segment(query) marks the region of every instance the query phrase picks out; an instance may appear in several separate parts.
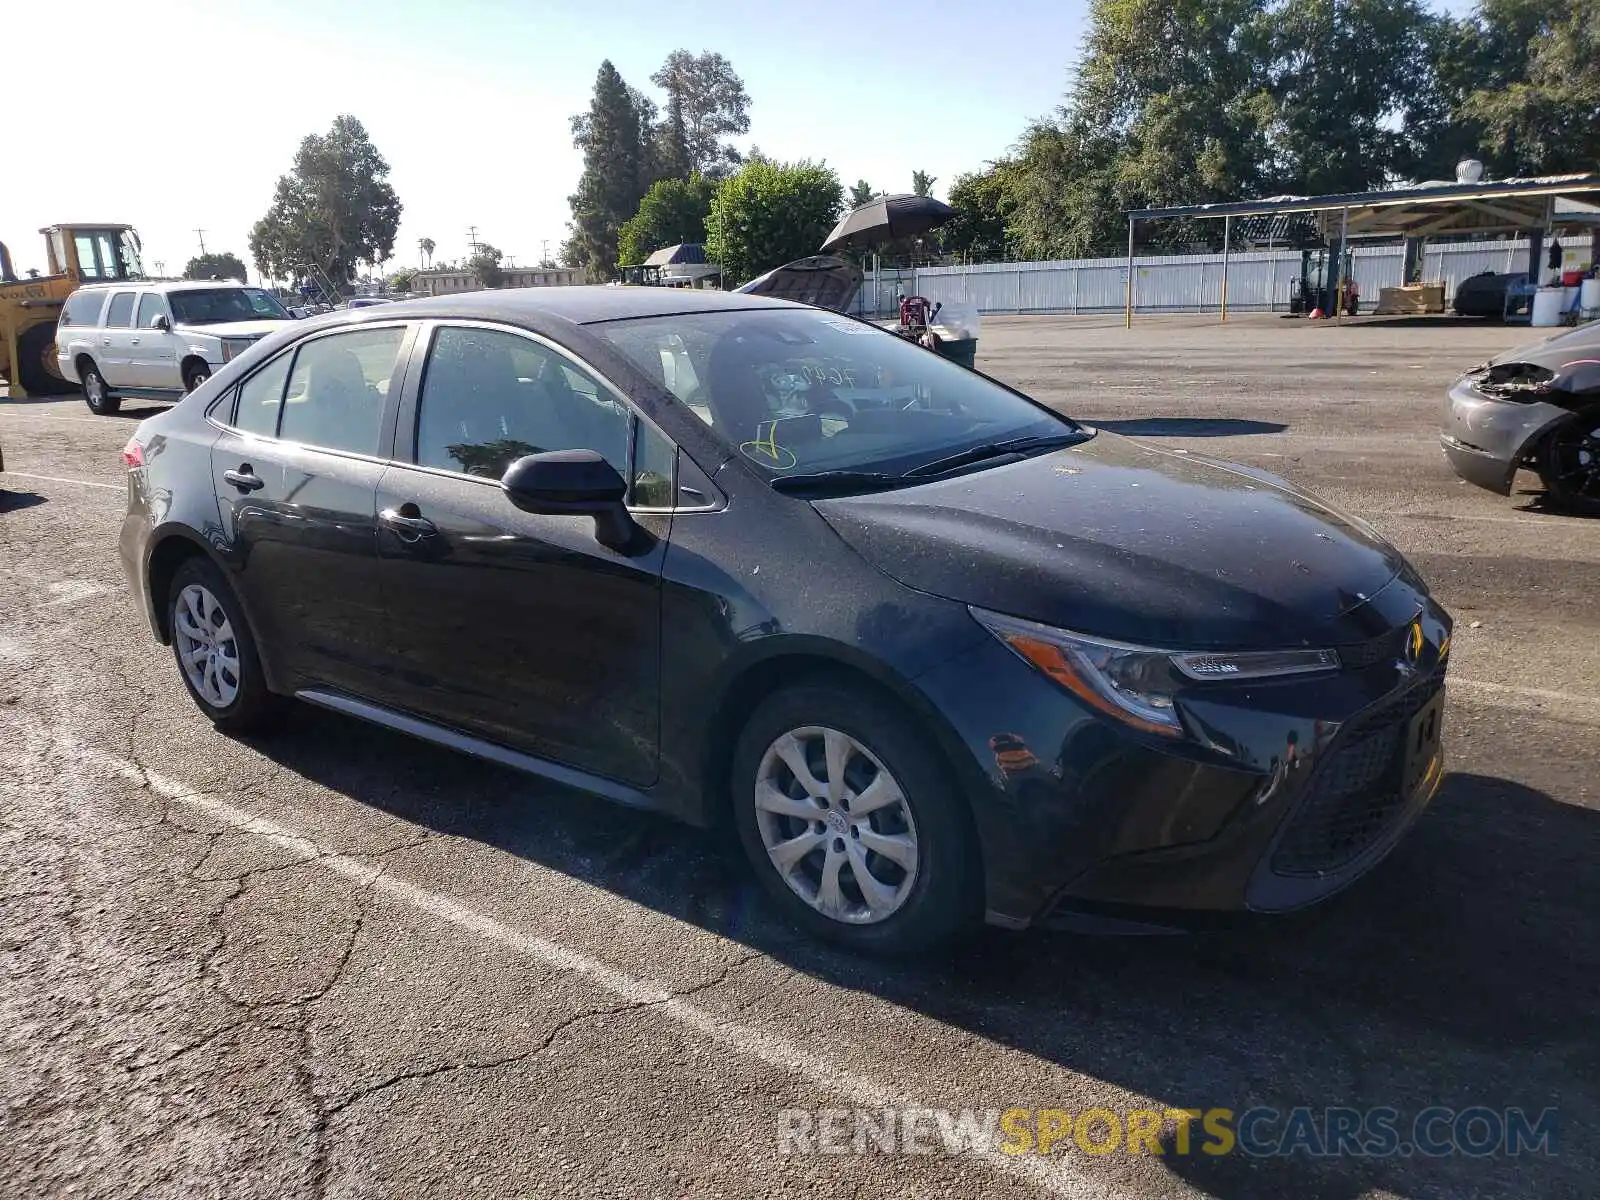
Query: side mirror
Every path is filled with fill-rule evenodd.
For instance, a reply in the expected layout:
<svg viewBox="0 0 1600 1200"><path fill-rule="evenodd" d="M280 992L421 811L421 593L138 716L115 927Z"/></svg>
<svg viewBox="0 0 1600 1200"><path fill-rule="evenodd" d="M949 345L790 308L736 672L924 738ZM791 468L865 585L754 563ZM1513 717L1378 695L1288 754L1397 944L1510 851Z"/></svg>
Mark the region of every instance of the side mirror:
<svg viewBox="0 0 1600 1200"><path fill-rule="evenodd" d="M626 550L638 530L623 502L627 487L621 475L597 451L582 449L531 454L515 460L502 475L501 486L511 503L526 512L556 515L588 515L594 517L596 541L613 549Z"/></svg>
<svg viewBox="0 0 1600 1200"><path fill-rule="evenodd" d="M164 332L170 332L171 328L171 323L169 317L163 313L158 313L149 321L149 327Z"/></svg>

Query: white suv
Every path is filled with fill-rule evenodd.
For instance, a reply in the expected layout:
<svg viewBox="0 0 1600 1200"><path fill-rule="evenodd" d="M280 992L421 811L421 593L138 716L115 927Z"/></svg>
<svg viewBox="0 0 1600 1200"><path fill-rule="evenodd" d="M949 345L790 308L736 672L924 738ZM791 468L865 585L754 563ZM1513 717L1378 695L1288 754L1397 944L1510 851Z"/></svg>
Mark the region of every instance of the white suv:
<svg viewBox="0 0 1600 1200"><path fill-rule="evenodd" d="M294 319L269 291L230 282L186 282L178 283L127 283L86 286L72 293L62 308L56 339L58 364L64 378L80 383L87 406L97 414L115 414L123 397L175 400L202 384L216 369L253 343Z"/></svg>

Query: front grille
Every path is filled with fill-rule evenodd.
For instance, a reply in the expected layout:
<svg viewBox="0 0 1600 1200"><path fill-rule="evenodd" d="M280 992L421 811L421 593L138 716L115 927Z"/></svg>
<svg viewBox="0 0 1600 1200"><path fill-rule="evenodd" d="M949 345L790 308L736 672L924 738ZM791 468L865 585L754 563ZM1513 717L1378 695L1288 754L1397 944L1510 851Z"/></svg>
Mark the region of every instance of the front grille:
<svg viewBox="0 0 1600 1200"><path fill-rule="evenodd" d="M1441 672L1351 723L1328 758L1321 765L1272 855L1271 869L1284 876L1320 876L1336 871L1356 860L1391 828L1410 798L1402 791L1407 723L1435 697L1444 684Z"/></svg>

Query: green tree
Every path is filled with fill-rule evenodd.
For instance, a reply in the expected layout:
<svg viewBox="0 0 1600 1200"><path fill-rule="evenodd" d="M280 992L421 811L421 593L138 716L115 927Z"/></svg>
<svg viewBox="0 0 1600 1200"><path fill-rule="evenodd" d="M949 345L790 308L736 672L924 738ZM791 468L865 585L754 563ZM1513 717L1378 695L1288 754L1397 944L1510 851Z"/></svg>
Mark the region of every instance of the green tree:
<svg viewBox="0 0 1600 1200"><path fill-rule="evenodd" d="M666 93L665 115L656 132L657 166L663 177L687 178L696 172L715 178L723 177L738 165L741 157L726 139L748 133L750 98L739 76L723 55L709 51L696 55L682 49L673 51L651 80Z"/></svg>
<svg viewBox="0 0 1600 1200"><path fill-rule="evenodd" d="M600 64L590 110L571 119L574 146L583 153L584 167L576 192L568 199L573 212L574 253L596 280L614 277L620 226L634 215L650 183L654 156L650 144L650 124L654 116L654 104L626 84L609 59Z"/></svg>
<svg viewBox="0 0 1600 1200"><path fill-rule="evenodd" d="M836 173L824 164L805 161L782 165L765 159L750 163L720 184L706 221L708 257L722 266L725 280L734 286L785 262L816 253L839 215L843 191Z"/></svg>
<svg viewBox="0 0 1600 1200"><path fill-rule="evenodd" d="M853 210L861 207L872 201L878 195L871 185L864 179L860 179L850 188L847 203L848 209Z"/></svg>
<svg viewBox="0 0 1600 1200"><path fill-rule="evenodd" d="M619 232L618 264L624 266L639 265L655 250L682 243L703 243L706 239L705 223L717 186L717 182L697 173L686 180L670 178L656 181L641 201L637 213L623 224Z"/></svg>
<svg viewBox="0 0 1600 1200"><path fill-rule="evenodd" d="M1475 15L1468 41L1478 64L1489 64L1461 105L1459 114L1482 128L1481 145L1505 174L1526 175L1589 172L1600 169L1600 0L1486 0ZM1497 63L1501 77L1492 75Z"/></svg>
<svg viewBox="0 0 1600 1200"><path fill-rule="evenodd" d="M956 214L939 230L943 245L948 252L976 261L1004 259L1008 245L1008 222L1015 205L1015 164L1008 159L992 163L983 171L956 175L949 190L948 202Z"/></svg>
<svg viewBox="0 0 1600 1200"><path fill-rule="evenodd" d="M387 180L389 165L371 142L362 123L352 115L337 116L327 135L311 135L302 140L290 172L279 178L268 213L253 226L248 242L256 266L271 278L295 277L313 265L341 285L351 280L357 262L379 263L391 254L403 206Z"/></svg>
<svg viewBox="0 0 1600 1200"><path fill-rule="evenodd" d="M921 197L931 197L933 193L933 185L937 182L936 178L921 170L915 170L913 173L912 194Z"/></svg>
<svg viewBox="0 0 1600 1200"><path fill-rule="evenodd" d="M244 263L230 252L203 254L190 259L184 269L183 278L190 280L235 279L242 283L248 282L247 270Z"/></svg>
<svg viewBox="0 0 1600 1200"><path fill-rule="evenodd" d="M501 267L503 253L497 248L486 243L480 243L467 261L467 266L482 287L492 289L502 286L504 279L504 273Z"/></svg>
<svg viewBox="0 0 1600 1200"><path fill-rule="evenodd" d="M401 293L409 292L412 281L417 273L416 269L408 267L402 267L386 278L384 282L385 288L390 291Z"/></svg>
<svg viewBox="0 0 1600 1200"><path fill-rule="evenodd" d="M1411 176L1434 148L1416 136L1432 124L1437 93L1434 65L1440 19L1420 0L1282 0L1256 19L1250 36L1264 56L1270 102L1256 110L1263 116L1269 147L1256 174L1261 185L1272 192L1315 194L1365 190Z"/></svg>
<svg viewBox="0 0 1600 1200"><path fill-rule="evenodd" d="M427 268L431 268L436 245L435 241L429 237L424 237L418 240L419 251Z"/></svg>

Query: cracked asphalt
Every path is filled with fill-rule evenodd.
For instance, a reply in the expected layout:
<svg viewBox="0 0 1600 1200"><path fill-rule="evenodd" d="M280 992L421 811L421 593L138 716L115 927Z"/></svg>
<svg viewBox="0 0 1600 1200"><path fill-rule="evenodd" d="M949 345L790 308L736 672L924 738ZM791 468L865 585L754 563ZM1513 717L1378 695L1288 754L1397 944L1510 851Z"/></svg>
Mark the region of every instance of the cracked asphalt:
<svg viewBox="0 0 1600 1200"><path fill-rule="evenodd" d="M1269 318L1143 318L1131 335L1114 319L988 319L979 365L1104 428L1275 470L1373 522L1412 558L1458 620L1446 734L1451 775L1418 828L1373 876L1315 912L1183 937L1121 940L992 931L939 959L898 965L852 959L805 943L775 922L742 870L706 836L309 708L268 739L230 740L203 721L127 597L114 548L123 499L118 450L149 406L95 419L76 398L0 402L0 606L0 1163L6 1197L1087 1196L1124 1197L1593 1197L1597 1192L1600 953L1600 523L1545 512L1534 494L1498 498L1453 480L1436 447L1442 390L1462 368L1527 337L1527 332L1453 321L1315 326ZM1178 1155L1169 1125L1161 1156L779 1155L779 1111L893 1103L969 1108L1352 1106L1560 1109L1555 1155L1340 1158Z"/></svg>

